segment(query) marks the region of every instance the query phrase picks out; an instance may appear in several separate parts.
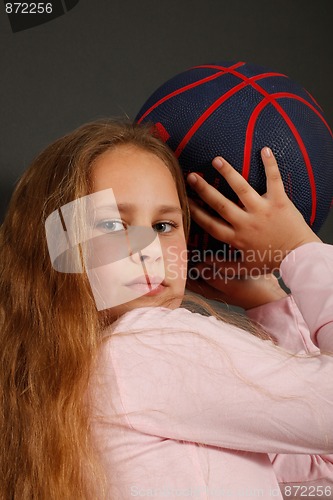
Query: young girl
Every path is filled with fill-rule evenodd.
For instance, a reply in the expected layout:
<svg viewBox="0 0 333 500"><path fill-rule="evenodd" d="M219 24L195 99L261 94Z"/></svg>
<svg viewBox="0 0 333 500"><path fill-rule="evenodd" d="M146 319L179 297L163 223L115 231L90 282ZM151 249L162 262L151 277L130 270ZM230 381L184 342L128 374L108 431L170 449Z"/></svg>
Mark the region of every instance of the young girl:
<svg viewBox="0 0 333 500"><path fill-rule="evenodd" d="M226 222L218 236L243 251L254 249L267 269L279 266L307 324L316 353L307 357L306 325L292 298L282 298L274 281L262 302L279 298L269 315L264 315L265 305L252 310L252 318L259 321L282 345L286 338L294 354L289 354L269 341L247 333L241 318L223 321L191 312L182 306L186 279L186 238L189 226L188 206L181 174L174 155L149 129L136 125L105 121L88 124L55 142L40 154L22 177L14 193L1 233L0 258L1 342L0 359L1 415L1 493L3 499L84 499L175 498L246 498L253 496L281 498L277 479L268 454L283 454L333 454L332 420L333 416L332 357L320 351L333 351L333 250L314 235L285 193L274 158L266 148L263 157L267 179L267 196L260 197L222 158L213 161L243 202L243 210L218 196L218 209ZM249 323L246 327L251 332L261 331ZM328 468L327 478L332 477L332 468Z"/></svg>

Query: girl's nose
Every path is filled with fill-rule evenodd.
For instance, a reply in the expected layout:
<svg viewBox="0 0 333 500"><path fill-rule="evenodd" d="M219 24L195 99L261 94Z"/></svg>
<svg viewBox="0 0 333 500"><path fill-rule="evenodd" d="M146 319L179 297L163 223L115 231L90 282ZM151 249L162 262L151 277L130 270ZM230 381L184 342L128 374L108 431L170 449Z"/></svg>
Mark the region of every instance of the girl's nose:
<svg viewBox="0 0 333 500"><path fill-rule="evenodd" d="M131 253L131 258L134 262L139 263L144 263L148 262L151 263L159 260L163 257L160 243L157 233L153 242L144 248L139 251Z"/></svg>

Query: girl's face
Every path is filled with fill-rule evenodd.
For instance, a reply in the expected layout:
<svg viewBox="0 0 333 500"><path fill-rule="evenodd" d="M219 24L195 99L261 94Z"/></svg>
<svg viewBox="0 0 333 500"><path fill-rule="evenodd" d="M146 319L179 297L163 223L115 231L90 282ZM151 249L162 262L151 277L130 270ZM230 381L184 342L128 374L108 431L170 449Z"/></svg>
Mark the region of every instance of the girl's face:
<svg viewBox="0 0 333 500"><path fill-rule="evenodd" d="M113 150L107 151L96 159L93 166L92 177L93 192L98 193L95 211L94 236L102 235L101 241L107 241L111 244L122 246L123 250L114 261L88 271L88 275L95 298L98 309L110 309L116 315L120 315L127 311L137 307L154 306L178 307L182 301L186 280L186 244L183 226L183 215L175 183L169 169L159 157L142 149L129 145L122 145Z"/></svg>

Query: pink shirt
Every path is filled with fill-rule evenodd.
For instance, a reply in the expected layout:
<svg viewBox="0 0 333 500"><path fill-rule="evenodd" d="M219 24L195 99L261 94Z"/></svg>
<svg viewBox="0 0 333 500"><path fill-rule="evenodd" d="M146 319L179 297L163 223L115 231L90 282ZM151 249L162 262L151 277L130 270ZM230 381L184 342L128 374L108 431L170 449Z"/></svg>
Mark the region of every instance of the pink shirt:
<svg viewBox="0 0 333 500"><path fill-rule="evenodd" d="M97 369L91 382L94 410L93 430L109 478L109 498L117 500L136 498L195 498L202 499L225 498L282 498L278 483L303 484L307 488L325 485L333 492L333 438L333 358L319 351L333 351L333 246L313 242L296 249L281 264L282 278L294 295L252 310L248 313L278 339L280 345L297 356L221 321L182 309L140 308L127 313L105 333L107 337L102 347ZM292 490L285 498L295 497L296 490Z"/></svg>

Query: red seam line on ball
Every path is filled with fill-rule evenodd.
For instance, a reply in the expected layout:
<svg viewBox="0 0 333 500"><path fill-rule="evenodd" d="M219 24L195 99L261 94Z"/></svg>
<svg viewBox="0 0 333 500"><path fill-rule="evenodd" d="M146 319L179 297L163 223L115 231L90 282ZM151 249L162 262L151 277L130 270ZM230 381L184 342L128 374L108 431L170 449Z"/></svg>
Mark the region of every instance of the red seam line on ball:
<svg viewBox="0 0 333 500"><path fill-rule="evenodd" d="M249 85L255 87L254 81L265 78L269 76L286 76L276 73L266 73L247 78L242 75L243 82L232 88L227 92L221 96L196 120L192 126L188 131L179 144L175 152L176 157L178 158L186 146L189 141L192 137L202 125L217 108L224 102L233 95L243 88ZM230 71L231 73L236 74L238 73ZM270 95L266 93L265 95ZM261 88L260 86L257 87Z"/></svg>
<svg viewBox="0 0 333 500"><path fill-rule="evenodd" d="M319 118L326 127L328 130L331 136L333 137L333 133L329 125L321 113L321 112L312 105L306 100L297 95L290 93L284 92L286 93L279 93L279 96L284 97L289 97L293 99L301 101L303 103L313 111Z"/></svg>
<svg viewBox="0 0 333 500"><path fill-rule="evenodd" d="M296 96L285 93L277 93L275 94L268 94L256 107L251 115L247 128L245 142L242 174L246 180L248 179L250 166L252 143L252 137L257 119L262 110L269 104L274 106L289 127L297 142L303 156L308 174L309 182L312 195L312 202L310 222L312 225L316 216L317 203L316 186L314 176L310 159L302 139L297 129L288 115L276 100L276 99L290 97L295 98Z"/></svg>
<svg viewBox="0 0 333 500"><path fill-rule="evenodd" d="M235 76L244 81L250 81L265 78L268 76L278 76L286 78L290 78L286 75L278 72L269 72L263 73L256 75L251 76L253 77L248 77L244 75L243 74L233 70L236 66L236 65L224 69L228 69L228 73L229 73ZM213 69L222 70L224 67L216 65L203 65L194 68L201 68ZM242 63L243 66L246 63Z"/></svg>
<svg viewBox="0 0 333 500"><path fill-rule="evenodd" d="M219 72L187 85L176 90L165 96L152 105L140 118L137 123L140 123L157 107L173 97L182 93L190 89L194 88L214 79L219 78L221 75L232 72L232 68L236 68L240 66L245 64L244 62L240 62L228 68L219 67ZM207 68L205 66L199 66L191 68L192 69ZM215 66L210 69L217 69Z"/></svg>
<svg viewBox="0 0 333 500"><path fill-rule="evenodd" d="M233 71L233 70L243 66L247 63L240 61L236 63L235 64L228 67L210 64L211 65L201 65L195 66L190 68L190 70L197 69L216 69L220 71L224 71L226 73L238 74L238 73Z"/></svg>
<svg viewBox="0 0 333 500"><path fill-rule="evenodd" d="M332 132L330 127L323 117L323 110L317 102L309 92L305 88L304 90L317 107L319 110L317 109L310 103L303 98L295 94L286 92L285 94L295 98L301 101L313 110L319 117L325 125L329 131L332 136L333 136ZM233 75L238 77L244 81L245 80L250 82L254 82L259 79L265 78L273 76L277 76L284 77L289 79L288 76L281 73L269 72L271 73L264 73L260 75L256 75L261 78L253 77L248 78L238 72L230 70L229 73L233 74ZM265 89L255 83L252 85L257 90L263 95L267 96L273 94L269 94ZM201 66L213 69L220 69L220 66L214 65L207 65L205 66Z"/></svg>
<svg viewBox="0 0 333 500"><path fill-rule="evenodd" d="M311 99L315 104L321 111L323 114L323 110L322 108L319 104L311 94L310 92L305 89L304 89L305 91Z"/></svg>
<svg viewBox="0 0 333 500"><path fill-rule="evenodd" d="M305 99L301 97L296 94L288 92L281 92L274 94L270 94L268 93L258 85L254 84L253 87L258 89L260 93L266 97L270 96L277 95L280 97L284 97L289 98L300 101L313 111L319 118L326 127L331 136L333 137L333 133L329 125L320 111Z"/></svg>
<svg viewBox="0 0 333 500"><path fill-rule="evenodd" d="M233 74L242 78L243 82L235 87L215 101L197 120L184 137L178 146L175 153L178 158L189 141L196 132L213 112L226 100L239 90L249 84L263 95L265 99L269 100L284 117L287 122L297 141L301 150L307 168L312 195L312 210L310 223L313 224L316 214L316 188L311 163L303 142L292 122L282 108L272 99L272 95L267 92L259 85L254 81L273 76L280 76L288 78L286 75L275 73L267 73L248 78L238 72L230 71ZM251 147L247 145L247 140L245 146L243 169L243 174L246 179L249 174L249 159L251 152ZM307 101L294 94L289 93L289 97L297 99L303 102L313 110L323 121L331 132L329 127L319 112ZM213 69L220 69L223 67L206 65Z"/></svg>

